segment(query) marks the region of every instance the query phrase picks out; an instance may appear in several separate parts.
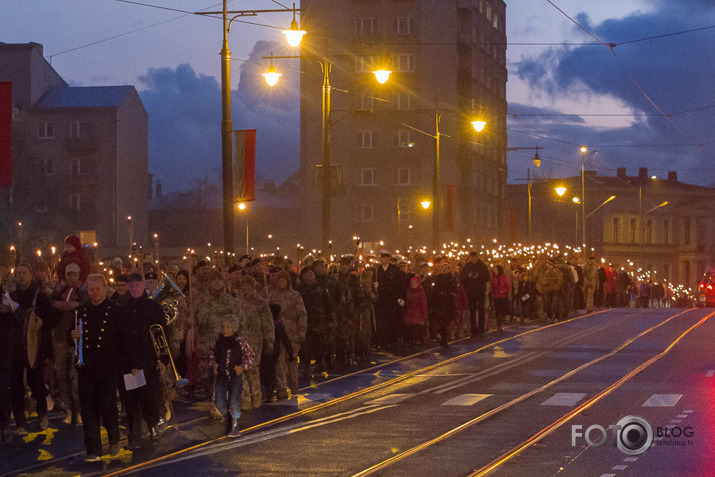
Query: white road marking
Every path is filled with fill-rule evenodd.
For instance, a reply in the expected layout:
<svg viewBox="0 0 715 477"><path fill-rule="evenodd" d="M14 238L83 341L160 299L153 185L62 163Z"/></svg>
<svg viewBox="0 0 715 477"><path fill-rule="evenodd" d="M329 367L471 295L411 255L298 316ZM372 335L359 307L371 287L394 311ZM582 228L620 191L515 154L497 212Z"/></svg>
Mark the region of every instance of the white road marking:
<svg viewBox="0 0 715 477"><path fill-rule="evenodd" d="M670 423L679 423L682 421L679 419L675 419L670 421L672 422Z"/></svg>
<svg viewBox="0 0 715 477"><path fill-rule="evenodd" d="M612 470L623 470L627 468L629 466L625 465L617 465L612 468Z"/></svg>
<svg viewBox="0 0 715 477"><path fill-rule="evenodd" d="M706 373L706 377L713 377L714 373L715 375L715 370L710 370Z"/></svg>
<svg viewBox="0 0 715 477"><path fill-rule="evenodd" d="M379 405L394 404L402 401L411 397L415 395L414 393L403 393L405 394L398 393L387 395L365 403L367 405Z"/></svg>
<svg viewBox="0 0 715 477"><path fill-rule="evenodd" d="M682 396L682 394L653 394L642 406L651 407L671 407L675 405L679 400Z"/></svg>
<svg viewBox="0 0 715 477"><path fill-rule="evenodd" d="M688 414L686 413L691 413L694 411L692 410L685 410L681 412Z"/></svg>
<svg viewBox="0 0 715 477"><path fill-rule="evenodd" d="M441 404L448 407L449 405L456 406L470 406L477 403L482 400L493 395L489 394L462 394Z"/></svg>
<svg viewBox="0 0 715 477"><path fill-rule="evenodd" d="M638 458L636 457L628 457L624 459L624 462L633 462L637 461Z"/></svg>
<svg viewBox="0 0 715 477"><path fill-rule="evenodd" d="M553 396L542 403L541 405L552 406L573 406L587 395L586 393L558 393Z"/></svg>
<svg viewBox="0 0 715 477"><path fill-rule="evenodd" d="M616 474L603 474L599 477L616 477Z"/></svg>
<svg viewBox="0 0 715 477"><path fill-rule="evenodd" d="M677 416L677 418L682 419L687 418L687 415L683 414L681 414Z"/></svg>

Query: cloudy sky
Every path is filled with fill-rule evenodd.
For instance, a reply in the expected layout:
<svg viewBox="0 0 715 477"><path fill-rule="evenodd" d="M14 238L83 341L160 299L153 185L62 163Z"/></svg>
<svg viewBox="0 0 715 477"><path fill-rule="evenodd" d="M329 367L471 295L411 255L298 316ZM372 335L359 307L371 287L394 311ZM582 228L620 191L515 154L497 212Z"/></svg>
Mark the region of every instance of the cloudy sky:
<svg viewBox="0 0 715 477"><path fill-rule="evenodd" d="M507 0L509 147L539 147L543 164L537 173L544 177L567 177L580 171L579 145L585 144L599 153L588 156L588 167L602 174L615 174L615 167L624 166L632 176L640 166L663 178L669 170L678 170L680 180L703 185L714 185L715 114L715 3L711 0ZM71 2L0 0L0 41L8 43L42 42L46 57L71 86L135 85L150 116L150 170L167 190L185 190L197 176L220 182L220 74L221 20L186 12L221 10L218 0L137 0L164 8L152 8L123 0L75 0ZM297 72L285 72L280 88L268 89L260 76L267 53L289 54L279 32L291 22L286 14L263 14L233 25L229 39L232 56L232 102L234 129L258 128L257 168L260 175L280 183L296 170L299 164ZM534 152L520 151L508 153L510 183L524 177ZM271 0L232 0L229 9L274 9L290 3Z"/></svg>

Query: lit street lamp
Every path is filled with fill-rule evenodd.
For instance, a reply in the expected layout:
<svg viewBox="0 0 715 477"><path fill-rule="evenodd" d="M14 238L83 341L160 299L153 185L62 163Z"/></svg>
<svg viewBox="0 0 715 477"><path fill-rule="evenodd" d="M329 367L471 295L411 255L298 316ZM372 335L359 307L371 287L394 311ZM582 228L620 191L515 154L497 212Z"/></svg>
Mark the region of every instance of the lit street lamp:
<svg viewBox="0 0 715 477"><path fill-rule="evenodd" d="M255 16L260 13L280 13L293 12L294 18L290 29L283 32L291 45L293 41L297 46L305 32L298 29L295 15L299 10L294 7L279 9L231 11L227 11L227 0L223 0L223 11L201 12L196 12L197 15L222 15L223 23L223 37L222 48L220 53L221 59L222 124L221 129L222 155L223 219L224 242L223 248L226 253L231 253L235 252L234 231L233 156L233 145L232 136L233 130L231 114L230 68L231 56L228 46L228 35L232 23L236 18L246 16ZM228 17L229 14L234 15L229 21Z"/></svg>
<svg viewBox="0 0 715 477"><path fill-rule="evenodd" d="M322 183L322 197L321 246L323 250L329 249L331 221L332 170L331 161L331 95L330 74L333 63L326 57L322 57L320 62L323 74L322 97L322 162L319 177ZM276 70L273 64L273 58L288 59L300 59L300 56L276 56L270 55L271 65L268 72L263 75L268 85L272 87L276 85L281 75ZM383 69L372 71L376 79L380 84L384 84L388 79L391 71Z"/></svg>

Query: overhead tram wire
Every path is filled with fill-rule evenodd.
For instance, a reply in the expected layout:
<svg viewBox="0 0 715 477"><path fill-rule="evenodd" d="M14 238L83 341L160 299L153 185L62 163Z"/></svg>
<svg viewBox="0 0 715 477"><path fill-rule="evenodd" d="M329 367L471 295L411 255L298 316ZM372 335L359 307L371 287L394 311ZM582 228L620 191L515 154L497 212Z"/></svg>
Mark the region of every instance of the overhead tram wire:
<svg viewBox="0 0 715 477"><path fill-rule="evenodd" d="M659 106L655 103L640 85L623 62L618 56L615 51L616 44L614 43L606 44L587 29L567 14L551 0L545 0L555 8L573 23L586 33L604 46L608 48L634 84L641 93L654 108L670 121L674 128L684 136L688 137L667 114L663 112Z"/></svg>

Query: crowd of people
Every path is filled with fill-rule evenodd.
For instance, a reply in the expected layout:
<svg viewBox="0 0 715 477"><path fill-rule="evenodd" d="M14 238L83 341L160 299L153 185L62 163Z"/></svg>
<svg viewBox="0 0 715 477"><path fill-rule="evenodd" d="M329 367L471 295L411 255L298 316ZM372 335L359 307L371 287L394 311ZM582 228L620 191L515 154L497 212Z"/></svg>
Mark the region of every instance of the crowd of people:
<svg viewBox="0 0 715 477"><path fill-rule="evenodd" d="M112 260L111 275L91 264L76 235L65 239L65 251L54 271L41 262L34 267L24 262L12 267L7 258L0 255L0 433L3 441L27 433L28 389L34 403L39 431L48 428L48 406L64 410L63 424L84 426L87 461L99 461L102 454L100 425L106 427L110 454L119 453L117 394L126 413L129 449L141 448L145 434L158 441L173 410L171 402L178 392L187 399L211 401L210 416L225 424L229 437L238 437L240 413L298 393L299 374L320 374L369 361L371 350L379 349L402 354L433 343L447 348L453 339L482 339L491 328L500 333L508 322L543 324L573 316L580 308L588 313L599 307L669 307L671 290L662 284L636 280L624 270L591 257L587 261L552 253L493 256L477 251L429 257L419 251L407 257L383 249L374 256L345 255L334 262L321 257L306 256L295 266L287 257L241 257L237 264L220 265L193 257L175 267ZM164 339L157 344L157 329Z"/></svg>

